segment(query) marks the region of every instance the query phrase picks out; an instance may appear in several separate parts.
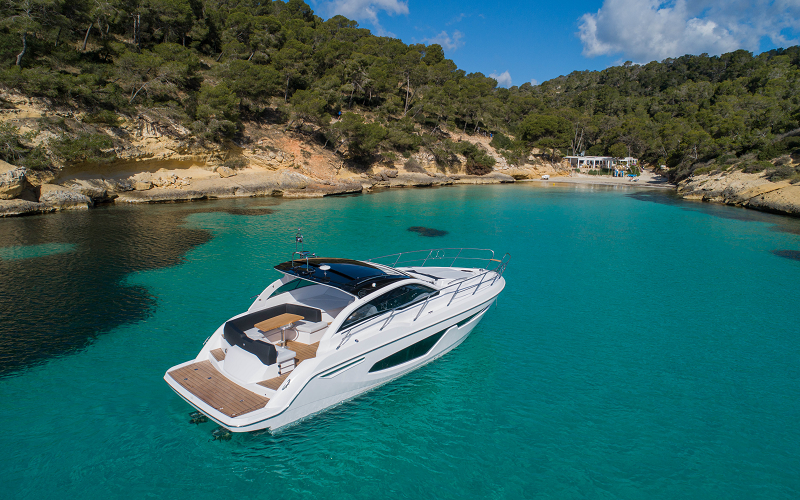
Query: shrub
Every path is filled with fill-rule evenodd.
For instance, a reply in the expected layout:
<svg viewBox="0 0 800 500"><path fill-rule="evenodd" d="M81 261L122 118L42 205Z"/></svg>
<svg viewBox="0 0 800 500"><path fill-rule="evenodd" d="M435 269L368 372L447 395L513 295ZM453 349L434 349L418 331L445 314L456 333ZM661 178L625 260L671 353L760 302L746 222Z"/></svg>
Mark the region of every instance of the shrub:
<svg viewBox="0 0 800 500"><path fill-rule="evenodd" d="M513 141L507 136L499 132L495 133L490 144L490 145L496 149L509 149L512 147Z"/></svg>
<svg viewBox="0 0 800 500"><path fill-rule="evenodd" d="M240 156L234 156L223 161L223 166L229 168L236 170L236 169L240 169L246 167L249 163L246 157Z"/></svg>
<svg viewBox="0 0 800 500"><path fill-rule="evenodd" d="M102 134L81 134L74 138L62 133L61 137L51 142L51 145L55 153L59 155L66 163L87 162L93 162L100 163L110 161L116 158L116 154L113 150L113 143L110 137Z"/></svg>
<svg viewBox="0 0 800 500"><path fill-rule="evenodd" d="M106 110L101 110L96 112L85 115L81 121L88 124L104 124L112 126L118 126L121 122L120 117L112 111Z"/></svg>
<svg viewBox="0 0 800 500"><path fill-rule="evenodd" d="M473 175L485 175L492 171L492 167L496 164L496 160L490 156L487 152L479 148L475 145L469 142L461 142L454 145L455 151L465 156L466 160L466 173Z"/></svg>
<svg viewBox="0 0 800 500"><path fill-rule="evenodd" d="M767 171L767 178L773 182L777 182L783 180L792 178L797 173L798 173L796 168L790 165L783 164L773 169Z"/></svg>
<svg viewBox="0 0 800 500"><path fill-rule="evenodd" d="M704 166L693 170L692 175L701 175L706 174L711 172L715 169L714 168L710 166Z"/></svg>
<svg viewBox="0 0 800 500"><path fill-rule="evenodd" d="M770 162L758 160L749 160L742 163L742 168L745 173L758 173L763 171L772 167L772 165Z"/></svg>
<svg viewBox="0 0 800 500"><path fill-rule="evenodd" d="M20 136L18 128L6 123L0 125L0 159L17 166L22 166L34 170L45 170L51 167L51 162L46 155L44 150L39 146L30 147L24 143L33 137L30 133Z"/></svg>
<svg viewBox="0 0 800 500"><path fill-rule="evenodd" d="M423 173L427 173L425 169L421 166L417 160L411 157L404 165L405 169L410 172Z"/></svg>

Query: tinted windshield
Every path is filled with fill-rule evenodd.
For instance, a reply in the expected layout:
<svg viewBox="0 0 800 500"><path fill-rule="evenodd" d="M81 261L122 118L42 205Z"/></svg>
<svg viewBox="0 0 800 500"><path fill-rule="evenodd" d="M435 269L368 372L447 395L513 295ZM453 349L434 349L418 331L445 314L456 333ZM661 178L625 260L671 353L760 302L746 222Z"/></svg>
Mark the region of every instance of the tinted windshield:
<svg viewBox="0 0 800 500"><path fill-rule="evenodd" d="M290 291L308 286L312 286L316 284L315 283L301 279L295 279L285 284L284 284L275 290L269 297L273 297Z"/></svg>
<svg viewBox="0 0 800 500"><path fill-rule="evenodd" d="M435 295L439 292L423 285L415 284L411 284L396 288L372 300L355 310L343 323L340 329L345 329L367 319L381 314L395 308L405 308L430 296Z"/></svg>

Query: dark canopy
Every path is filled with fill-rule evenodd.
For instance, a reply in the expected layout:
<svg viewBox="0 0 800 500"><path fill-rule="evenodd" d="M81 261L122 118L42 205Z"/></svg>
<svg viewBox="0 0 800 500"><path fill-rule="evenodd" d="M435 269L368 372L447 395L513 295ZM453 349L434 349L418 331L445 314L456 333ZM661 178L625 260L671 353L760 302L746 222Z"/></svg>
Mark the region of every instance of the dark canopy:
<svg viewBox="0 0 800 500"><path fill-rule="evenodd" d="M362 297L397 280L408 279L408 276L400 272L356 260L335 258L311 258L307 261L304 259L285 262L274 267L277 271L309 281L337 288L355 296ZM331 267L326 272L318 268L323 265Z"/></svg>

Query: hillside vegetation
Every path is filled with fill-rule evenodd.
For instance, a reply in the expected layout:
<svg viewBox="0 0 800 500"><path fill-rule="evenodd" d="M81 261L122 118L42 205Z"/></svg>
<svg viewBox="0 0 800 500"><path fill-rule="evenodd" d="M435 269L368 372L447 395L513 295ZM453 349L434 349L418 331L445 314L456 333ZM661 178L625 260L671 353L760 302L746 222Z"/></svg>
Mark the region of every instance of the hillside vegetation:
<svg viewBox="0 0 800 500"><path fill-rule="evenodd" d="M407 45L396 39L376 36L340 15L323 22L302 0L278 1L260 0L10 0L0 5L0 84L24 95L49 99L54 107L77 110L76 118L43 118L40 131L21 131L10 124L0 125L0 159L41 171L72 162L101 162L113 159L120 138L107 132L119 124L120 116L155 115L187 132L186 139L198 143L246 143L246 123L281 124L357 163L367 164L379 157L394 159L424 149L443 165L462 155L471 174L490 172L496 161L475 143L453 140L451 133L494 134L492 144L511 163L523 164L534 146L555 158L575 152L639 157L653 165L666 165L674 181L698 172L739 168L752 172L766 170L773 179L796 179L800 147L800 48L779 49L755 56L742 50L717 57L689 56L641 65L628 63L601 71L575 72L535 86L528 84L507 89L480 73L466 73L445 57L440 45Z"/></svg>

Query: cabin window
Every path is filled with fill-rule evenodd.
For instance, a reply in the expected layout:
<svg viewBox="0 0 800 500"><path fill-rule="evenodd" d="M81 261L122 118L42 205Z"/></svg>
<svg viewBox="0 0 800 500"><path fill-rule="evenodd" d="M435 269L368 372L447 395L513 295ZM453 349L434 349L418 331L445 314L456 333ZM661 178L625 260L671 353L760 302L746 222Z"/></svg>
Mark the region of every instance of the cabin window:
<svg viewBox="0 0 800 500"><path fill-rule="evenodd" d="M305 287L310 286L316 285L316 283L302 279L295 279L285 284L284 284L275 290L270 296L270 298L293 290Z"/></svg>
<svg viewBox="0 0 800 500"><path fill-rule="evenodd" d="M425 355L429 352L447 330L443 330L426 338L379 361L372 366L369 371L370 373L383 370L394 367Z"/></svg>
<svg viewBox="0 0 800 500"><path fill-rule="evenodd" d="M350 327L356 324L395 308L402 309L410 306L429 297L438 294L438 291L420 284L408 284L385 293L363 305L354 311L343 323L340 330Z"/></svg>

